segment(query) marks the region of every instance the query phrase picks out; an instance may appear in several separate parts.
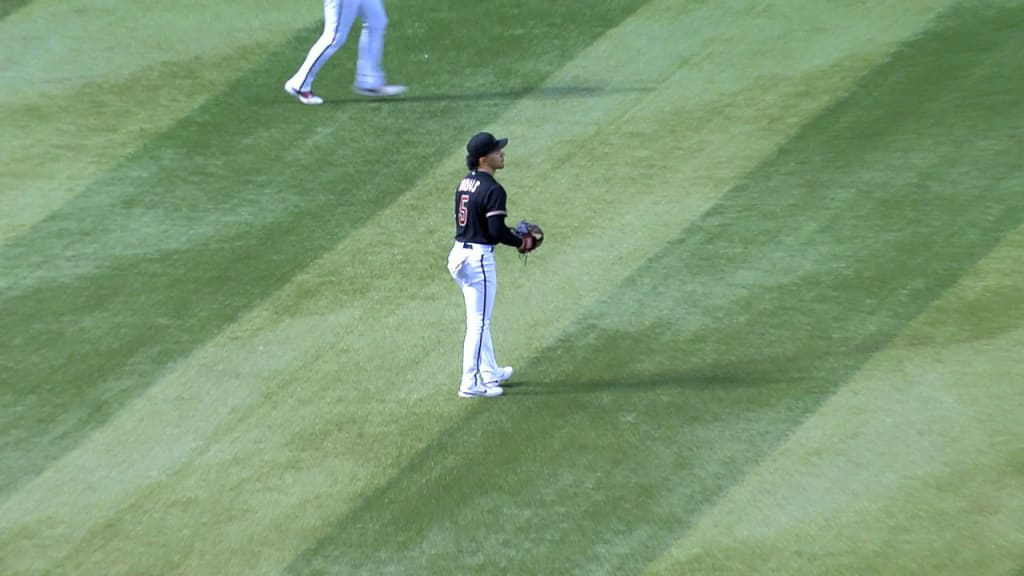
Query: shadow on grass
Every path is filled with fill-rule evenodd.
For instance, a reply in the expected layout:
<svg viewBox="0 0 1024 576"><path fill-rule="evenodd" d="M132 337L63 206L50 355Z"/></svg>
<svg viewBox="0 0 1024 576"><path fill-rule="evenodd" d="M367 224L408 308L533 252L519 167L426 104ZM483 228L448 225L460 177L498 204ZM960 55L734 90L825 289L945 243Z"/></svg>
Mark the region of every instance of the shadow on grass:
<svg viewBox="0 0 1024 576"><path fill-rule="evenodd" d="M723 366L722 372L707 371L649 374L651 375L613 377L605 379L544 381L540 380L527 380L503 385L511 399L521 396L573 395L588 395L609 392L633 393L674 389L703 390L742 389L755 388L774 383L755 371L745 376L736 371L725 370Z"/></svg>
<svg viewBox="0 0 1024 576"><path fill-rule="evenodd" d="M21 8L29 4L32 0L5 0L0 3L0 20L2 20L9 16Z"/></svg>
<svg viewBox="0 0 1024 576"><path fill-rule="evenodd" d="M989 330L979 331L959 337L938 334L892 341L888 336L874 335L853 345L802 349L783 354L754 356L723 363L711 363L673 371L666 371L643 375L618 375L605 378L588 378L548 381L541 379L507 382L502 386L516 396L539 395L578 395L617 391L628 392L677 388L699 391L717 389L750 389L787 382L788 377L781 375L798 366L808 367L816 363L829 364L840 362L862 362L883 350L905 351L972 344L996 338L1013 328L1012 323L1000 323Z"/></svg>
<svg viewBox="0 0 1024 576"><path fill-rule="evenodd" d="M580 98L590 98L629 93L649 92L650 88L638 87L613 88L590 86L547 86L538 88L524 87L509 90L476 92L416 94L413 86L411 90L411 94L393 98L375 98L356 95L343 98L326 100L325 104L338 106L356 103L426 103L449 102L476 102L492 100L509 101L524 99L554 100Z"/></svg>

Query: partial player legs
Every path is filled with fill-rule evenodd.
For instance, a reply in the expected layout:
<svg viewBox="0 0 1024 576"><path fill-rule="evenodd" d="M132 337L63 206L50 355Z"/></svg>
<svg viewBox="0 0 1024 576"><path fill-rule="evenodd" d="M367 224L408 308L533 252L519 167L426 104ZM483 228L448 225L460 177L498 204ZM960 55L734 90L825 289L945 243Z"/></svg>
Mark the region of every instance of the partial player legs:
<svg viewBox="0 0 1024 576"><path fill-rule="evenodd" d="M305 60L293 77L285 85L297 92L309 92L317 74L326 61L343 45L358 13L360 2L352 0L324 0L324 29L322 34L309 51Z"/></svg>
<svg viewBox="0 0 1024 576"><path fill-rule="evenodd" d="M489 321L482 326L478 323L474 325L467 324L466 336L464 341L463 372L461 383L463 387L475 385L485 385L490 381L483 375L486 373L493 374L494 354L489 335Z"/></svg>
<svg viewBox="0 0 1024 576"><path fill-rule="evenodd" d="M388 18L381 0L364 0L361 13L363 24L360 35L356 75L353 88L357 93L374 97L394 96L405 92L406 86L387 84L383 66L384 41L388 25Z"/></svg>
<svg viewBox="0 0 1024 576"><path fill-rule="evenodd" d="M374 88L387 84L383 67L383 58L384 42L388 23L388 19L381 0L367 0L364 4L362 17L363 21L359 42L355 82L356 88L369 89Z"/></svg>
<svg viewBox="0 0 1024 576"><path fill-rule="evenodd" d="M493 256L489 253L471 256L457 272L455 278L463 292L466 306L466 330L463 352L463 370L460 388L465 389L482 386L491 381L497 381L502 371L495 360L490 333L490 325L497 285L497 279Z"/></svg>

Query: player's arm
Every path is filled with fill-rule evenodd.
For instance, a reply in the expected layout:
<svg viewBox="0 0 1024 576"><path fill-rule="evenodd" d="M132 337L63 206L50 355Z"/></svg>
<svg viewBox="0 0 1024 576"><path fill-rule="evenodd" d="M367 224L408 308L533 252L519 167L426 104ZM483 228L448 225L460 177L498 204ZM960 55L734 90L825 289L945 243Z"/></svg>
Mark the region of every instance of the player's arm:
<svg viewBox="0 0 1024 576"><path fill-rule="evenodd" d="M508 245L517 248L521 248L524 241L511 230L505 223L505 219L507 215L505 211L491 211L486 214L489 232L492 238L496 239L502 244Z"/></svg>
<svg viewBox="0 0 1024 576"><path fill-rule="evenodd" d="M495 239L500 243L517 248L522 248L524 240L520 239L505 223L507 212L506 206L507 198L507 193L501 185L496 183L489 191L485 202L486 210L485 214L488 224L488 229L491 237Z"/></svg>

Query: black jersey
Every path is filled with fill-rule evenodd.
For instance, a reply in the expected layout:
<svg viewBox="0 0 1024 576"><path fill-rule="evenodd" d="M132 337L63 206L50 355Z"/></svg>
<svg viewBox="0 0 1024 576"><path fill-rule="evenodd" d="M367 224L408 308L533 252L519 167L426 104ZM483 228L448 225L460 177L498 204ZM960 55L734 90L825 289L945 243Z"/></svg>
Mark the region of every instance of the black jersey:
<svg viewBox="0 0 1024 576"><path fill-rule="evenodd" d="M488 172L472 171L463 178L455 192L455 210L456 232L455 237L456 241L495 245L503 239L493 237L489 229L488 216L495 215L506 215L507 194L503 187Z"/></svg>

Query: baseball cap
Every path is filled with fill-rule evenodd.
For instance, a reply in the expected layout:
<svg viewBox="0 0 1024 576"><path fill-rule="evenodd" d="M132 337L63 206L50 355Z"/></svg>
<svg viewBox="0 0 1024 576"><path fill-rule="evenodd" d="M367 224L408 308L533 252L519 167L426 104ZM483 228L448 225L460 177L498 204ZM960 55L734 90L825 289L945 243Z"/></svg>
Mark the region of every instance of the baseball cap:
<svg viewBox="0 0 1024 576"><path fill-rule="evenodd" d="M508 138L497 139L494 135L488 132L479 132L470 139L467 145L467 151L470 156L477 158L481 158L497 150L504 148L508 143Z"/></svg>

